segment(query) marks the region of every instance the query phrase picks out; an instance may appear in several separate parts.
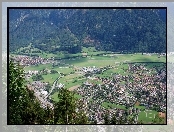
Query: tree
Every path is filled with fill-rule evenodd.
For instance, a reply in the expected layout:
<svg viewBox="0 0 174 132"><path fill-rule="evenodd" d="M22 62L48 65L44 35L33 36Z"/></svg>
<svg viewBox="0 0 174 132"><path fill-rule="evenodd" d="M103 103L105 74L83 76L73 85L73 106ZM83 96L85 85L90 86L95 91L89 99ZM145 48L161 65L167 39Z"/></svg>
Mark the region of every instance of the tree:
<svg viewBox="0 0 174 132"><path fill-rule="evenodd" d="M49 92L51 88L51 84L49 82L48 85L45 86L45 90L48 92Z"/></svg>
<svg viewBox="0 0 174 132"><path fill-rule="evenodd" d="M110 124L109 115L108 113L105 113L104 118L104 124Z"/></svg>
<svg viewBox="0 0 174 132"><path fill-rule="evenodd" d="M24 86L25 81L23 71L22 67L21 69L18 63L18 65L13 63L12 59L9 63L9 85L8 90L9 88L8 95L8 99L9 111L8 115L9 118L8 123L11 124L23 124L22 115L23 117L22 111L20 110L24 109L24 106L27 99L26 95L27 93Z"/></svg>
<svg viewBox="0 0 174 132"><path fill-rule="evenodd" d="M23 68L21 68L19 64L16 64L12 61L10 61L9 64L9 80L8 103L9 107L8 118L8 124L41 124L48 123L47 118L48 120L48 114L47 116L46 111L49 109L45 109L41 107L41 104L34 94L34 91L31 91L28 86L25 86L26 82L24 76Z"/></svg>
<svg viewBox="0 0 174 132"><path fill-rule="evenodd" d="M36 75L32 77L33 81L38 81L43 80L45 79L41 76L43 75Z"/></svg>
<svg viewBox="0 0 174 132"><path fill-rule="evenodd" d="M77 112L74 119L74 124L87 124L88 123L88 119L84 112L82 111L78 112Z"/></svg>
<svg viewBox="0 0 174 132"><path fill-rule="evenodd" d="M59 73L55 70L51 70L51 72L50 70L51 74Z"/></svg>
<svg viewBox="0 0 174 132"><path fill-rule="evenodd" d="M113 10L109 9L107 10L88 10L83 13L83 10L79 11L75 10L67 10L60 12L55 10L53 11L46 11L49 15L44 15L42 11L38 11L40 12L29 10L28 15L33 17L24 18L26 20L23 24L19 24L16 28L15 24L15 20L21 17L20 15L9 15L16 19L10 19L10 37L9 35L10 43L10 51L14 51L22 47L26 47L33 37L32 42L34 47L39 49L43 51L48 51L54 53L61 51L70 53L74 54L82 51L81 46L87 47L92 46L96 47L97 50L114 51L141 52L142 54L145 52L166 52L166 23L156 9L152 10L147 9L143 10L131 10L131 12L127 12L126 10ZM18 11L15 13L23 14L23 11ZM56 19L58 20L52 20L50 15ZM48 22L43 24L43 21L47 21ZM55 16L53 12L56 12L56 18ZM51 26L50 23L55 23ZM60 30L55 30L58 28Z"/></svg>
<svg viewBox="0 0 174 132"><path fill-rule="evenodd" d="M59 91L58 95L59 101L55 103L54 104L54 124L86 124L87 122L86 116L83 111L76 111L77 107L76 102L77 104L77 100L74 96L74 93L64 88L63 88Z"/></svg>
<svg viewBox="0 0 174 132"><path fill-rule="evenodd" d="M114 116L111 118L111 124L114 124L112 125L117 124L117 122L116 115L112 115Z"/></svg>

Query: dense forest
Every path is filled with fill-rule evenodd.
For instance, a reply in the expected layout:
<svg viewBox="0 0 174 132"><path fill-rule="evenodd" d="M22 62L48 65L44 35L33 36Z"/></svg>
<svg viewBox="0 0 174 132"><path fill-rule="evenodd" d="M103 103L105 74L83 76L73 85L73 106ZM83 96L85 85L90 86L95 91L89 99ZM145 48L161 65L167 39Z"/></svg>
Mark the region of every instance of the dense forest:
<svg viewBox="0 0 174 132"><path fill-rule="evenodd" d="M28 46L31 42L33 47L42 50L54 53L62 52L71 53L77 53L81 52L82 46L85 47L94 46L98 50L110 51L115 52L125 51L130 53L141 52L147 52L151 53L155 52L159 53L166 52L166 10L162 9L9 9L9 44L10 52L13 52L22 47Z"/></svg>

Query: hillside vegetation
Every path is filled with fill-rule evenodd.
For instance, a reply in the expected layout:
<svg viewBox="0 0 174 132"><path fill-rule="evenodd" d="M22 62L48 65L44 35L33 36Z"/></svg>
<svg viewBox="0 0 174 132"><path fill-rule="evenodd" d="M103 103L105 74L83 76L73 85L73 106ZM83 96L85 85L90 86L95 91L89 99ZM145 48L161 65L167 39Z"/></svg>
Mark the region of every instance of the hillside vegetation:
<svg viewBox="0 0 174 132"><path fill-rule="evenodd" d="M28 46L31 42L33 48L37 49L36 52L45 51L54 53L58 53L62 52L64 54L69 53L73 53L73 54L81 52L83 47L95 47L96 50L100 51L100 50L116 52L116 51L123 52L152 52L166 52L166 29L165 10L149 9L130 9L132 10L120 9L115 10L113 9L69 9L45 10L41 9L29 10L31 9L14 10L10 9L10 20L9 24L10 30L10 52L13 52L19 49L19 48Z"/></svg>

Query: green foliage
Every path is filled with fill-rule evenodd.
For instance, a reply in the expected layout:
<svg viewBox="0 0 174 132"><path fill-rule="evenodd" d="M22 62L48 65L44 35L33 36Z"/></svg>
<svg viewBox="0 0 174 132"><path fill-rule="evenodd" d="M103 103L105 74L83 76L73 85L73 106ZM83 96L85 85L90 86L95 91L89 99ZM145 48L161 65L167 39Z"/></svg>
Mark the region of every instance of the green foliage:
<svg viewBox="0 0 174 132"><path fill-rule="evenodd" d="M59 73L55 70L51 70L51 72L50 70L51 74Z"/></svg>
<svg viewBox="0 0 174 132"><path fill-rule="evenodd" d="M49 82L48 85L45 86L45 89L48 93L51 88L51 84Z"/></svg>
<svg viewBox="0 0 174 132"><path fill-rule="evenodd" d="M25 95L27 94L24 85L25 81L23 71L23 69L19 67L19 65L14 64L11 60L9 63L9 88L8 97L9 113L9 124L23 124L22 117L21 109L24 109L24 105L27 98Z"/></svg>
<svg viewBox="0 0 174 132"><path fill-rule="evenodd" d="M43 75L34 75L36 76L32 76L33 81L38 81L43 80L45 79L41 76Z"/></svg>
<svg viewBox="0 0 174 132"><path fill-rule="evenodd" d="M45 112L48 112L48 110L51 114L51 109L47 108L48 109L44 109L42 108L40 103L35 96L33 91L30 91L25 85L25 81L23 69L18 65L20 64L14 64L13 60L12 62L11 60L9 63L9 84L8 99L9 111L8 116L9 114L8 122L9 120L8 124L46 124L51 122L48 122L51 115L50 113L49 115Z"/></svg>
<svg viewBox="0 0 174 132"><path fill-rule="evenodd" d="M88 119L86 115L82 110L81 112L77 112L73 122L75 123L73 124L88 124Z"/></svg>
<svg viewBox="0 0 174 132"><path fill-rule="evenodd" d="M104 124L110 124L109 115L108 113L105 113L104 118Z"/></svg>
<svg viewBox="0 0 174 132"><path fill-rule="evenodd" d="M59 100L56 104L55 102L54 108L55 106L54 110L55 118L54 116L54 121L55 123L66 124L70 123L72 119L72 113L75 112L75 100L72 95L72 93L71 93L67 90L66 89L62 89L58 94Z"/></svg>
<svg viewBox="0 0 174 132"><path fill-rule="evenodd" d="M95 47L96 50L115 51L127 53L138 52L166 52L166 23L163 19L161 15L159 14L160 10L156 9L133 9L130 11L122 9L115 10L109 9L93 9L85 10L28 10L27 12L24 10L17 10L19 11L11 10L10 13L10 51L14 51L22 47L26 47L28 43L33 43L33 49L38 49L36 50L27 49L25 52L40 52L40 50L55 53L63 52L63 54L72 53L74 54L82 51L82 47ZM22 23L16 21L21 17L25 17ZM22 16L20 14L28 14Z"/></svg>
<svg viewBox="0 0 174 132"><path fill-rule="evenodd" d="M54 124L86 124L87 122L87 118L83 111L78 112L76 111L77 107L77 100L74 96L74 93L64 88L62 89L58 92L58 98L59 98L58 102L54 103Z"/></svg>

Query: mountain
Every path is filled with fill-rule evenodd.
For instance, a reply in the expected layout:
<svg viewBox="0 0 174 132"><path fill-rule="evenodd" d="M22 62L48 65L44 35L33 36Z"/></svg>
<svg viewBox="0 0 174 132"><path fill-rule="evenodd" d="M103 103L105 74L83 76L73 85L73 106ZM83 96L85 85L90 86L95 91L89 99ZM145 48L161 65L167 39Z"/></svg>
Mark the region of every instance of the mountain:
<svg viewBox="0 0 174 132"><path fill-rule="evenodd" d="M54 53L61 51L71 53L77 53L81 51L81 47L84 46L84 47L93 46L98 50L113 51L142 52L166 52L166 10L160 9L32 9L10 9L9 16L9 32L10 52L13 52L20 48L28 45L31 43L36 48Z"/></svg>

